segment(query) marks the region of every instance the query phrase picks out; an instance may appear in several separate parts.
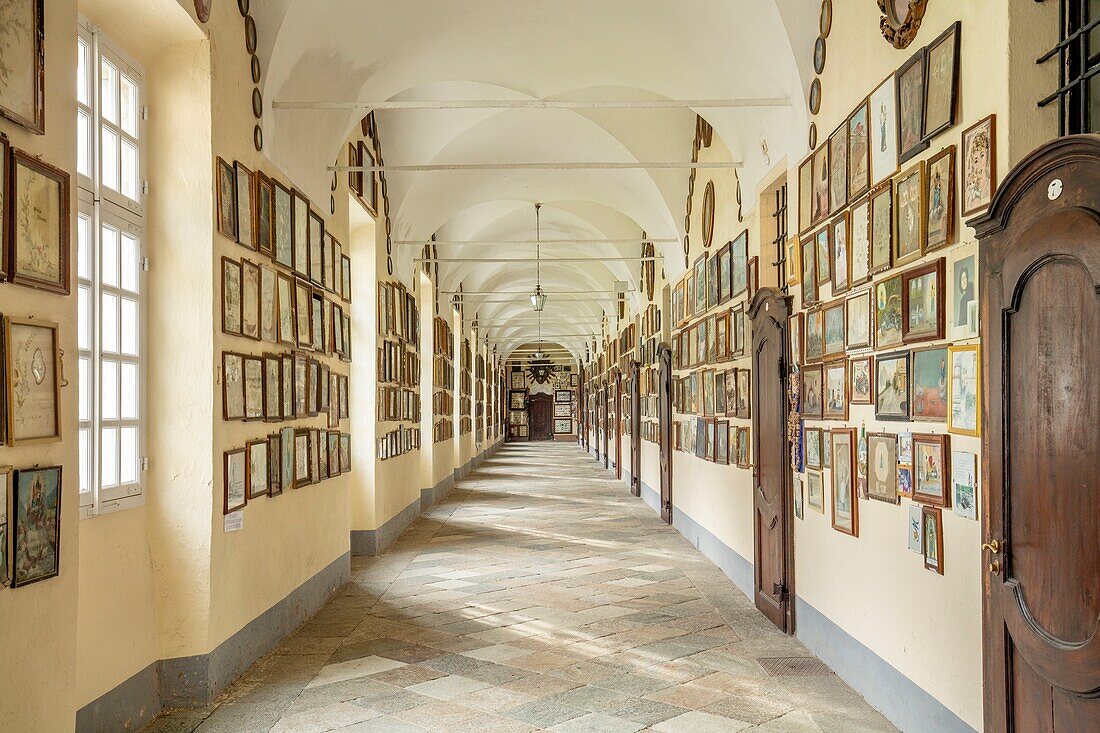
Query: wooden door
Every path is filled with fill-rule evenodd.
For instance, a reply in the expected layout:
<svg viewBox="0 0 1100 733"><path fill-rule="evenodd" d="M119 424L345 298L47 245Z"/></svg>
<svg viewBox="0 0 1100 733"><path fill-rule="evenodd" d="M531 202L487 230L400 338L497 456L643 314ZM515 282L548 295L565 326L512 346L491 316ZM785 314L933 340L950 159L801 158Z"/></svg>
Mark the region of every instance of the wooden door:
<svg viewBox="0 0 1100 733"><path fill-rule="evenodd" d="M603 467L608 469L609 465L608 447L609 449L609 425L610 415L608 407L609 393L609 383L605 381L600 392L600 408L601 412L600 431L600 435L602 454Z"/></svg>
<svg viewBox="0 0 1100 733"><path fill-rule="evenodd" d="M577 400L577 415L578 439L582 447L587 450L588 446L587 423L587 397L585 389L585 372L582 366L578 371L578 384L576 396Z"/></svg>
<svg viewBox="0 0 1100 733"><path fill-rule="evenodd" d="M1062 733L1100 730L1100 470L1100 274L1100 138L1083 136L1055 140L1024 159L1006 178L988 213L974 223L980 242L980 290L984 421L983 454L983 590L986 729L990 733Z"/></svg>
<svg viewBox="0 0 1100 733"><path fill-rule="evenodd" d="M641 482L640 472L641 468L641 453L642 447L640 396L640 362L634 361L631 365L630 388L630 404L631 444L631 491L634 496L640 496Z"/></svg>
<svg viewBox="0 0 1100 733"><path fill-rule="evenodd" d="M622 375L616 370L614 377L613 388L614 410L614 422L615 470L617 479L621 481L622 475L622 423L623 419L622 398Z"/></svg>
<svg viewBox="0 0 1100 733"><path fill-rule="evenodd" d="M787 331L791 300L777 289L767 288L757 292L747 312L752 323L751 455L753 466L755 604L778 628L793 634L793 584L792 517L793 507L787 435L788 400L787 393Z"/></svg>
<svg viewBox="0 0 1100 733"><path fill-rule="evenodd" d="M672 397L672 350L667 344L662 344L658 351L659 377L658 394L660 474L661 516L666 523L673 524L673 462L672 439L673 412Z"/></svg>
<svg viewBox="0 0 1100 733"><path fill-rule="evenodd" d="M553 440L553 397L549 394L532 394L529 398L529 430L530 440Z"/></svg>

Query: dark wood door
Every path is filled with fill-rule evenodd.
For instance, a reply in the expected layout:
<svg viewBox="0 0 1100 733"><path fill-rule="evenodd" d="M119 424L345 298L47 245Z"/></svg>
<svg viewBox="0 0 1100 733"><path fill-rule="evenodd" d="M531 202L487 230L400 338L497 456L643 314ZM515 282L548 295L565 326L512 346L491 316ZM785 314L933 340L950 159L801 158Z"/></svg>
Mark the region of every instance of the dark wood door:
<svg viewBox="0 0 1100 733"><path fill-rule="evenodd" d="M635 361L631 363L630 388L631 459L631 491L634 496L640 496L641 484L641 453L642 447L640 396L640 363Z"/></svg>
<svg viewBox="0 0 1100 733"><path fill-rule="evenodd" d="M660 473L661 517L668 525L673 523L673 462L672 441L673 409L672 400L672 350L667 344L662 344L658 351L658 370L659 374L658 395Z"/></svg>
<svg viewBox="0 0 1100 733"><path fill-rule="evenodd" d="M748 310L752 325L752 394L751 398L755 559L755 604L780 629L793 634L793 605L792 498L787 435L788 400L787 395L787 335L790 298L775 289L768 288L758 291Z"/></svg>
<svg viewBox="0 0 1100 733"><path fill-rule="evenodd" d="M608 407L609 395L609 385L605 382L600 393L600 408L601 412L600 429L600 435L602 455L603 467L608 469L609 465L608 447L609 449L609 424L610 416Z"/></svg>
<svg viewBox="0 0 1100 733"><path fill-rule="evenodd" d="M532 394L529 398L529 428L530 440L553 440L553 396L549 394Z"/></svg>
<svg viewBox="0 0 1100 733"><path fill-rule="evenodd" d="M613 429L615 452L615 466L616 478L621 480L622 476L622 421L623 417L622 400L623 389L622 386L622 375L616 370L613 383L614 415L614 425Z"/></svg>
<svg viewBox="0 0 1100 733"><path fill-rule="evenodd" d="M973 223L980 239L981 338L984 350L983 525L983 590L986 726L988 733L1062 733L1100 730L1100 470L1100 350L1100 137L1059 138L1029 156L1007 176L987 215Z"/></svg>

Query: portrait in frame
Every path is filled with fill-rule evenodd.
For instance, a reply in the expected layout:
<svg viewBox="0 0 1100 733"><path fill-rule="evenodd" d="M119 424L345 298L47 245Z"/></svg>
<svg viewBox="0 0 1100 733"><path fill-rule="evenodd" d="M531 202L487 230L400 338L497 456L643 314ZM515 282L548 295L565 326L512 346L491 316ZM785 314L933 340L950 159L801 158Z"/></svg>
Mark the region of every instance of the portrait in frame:
<svg viewBox="0 0 1100 733"><path fill-rule="evenodd" d="M939 339L944 336L944 298L943 285L945 264L943 258L939 258L934 261L906 271L902 275L903 340L908 343Z"/></svg>
<svg viewBox="0 0 1100 733"><path fill-rule="evenodd" d="M844 208L848 202L848 131L847 120L834 131L830 137L828 143L830 150L829 189L830 214L835 214Z"/></svg>
<svg viewBox="0 0 1100 733"><path fill-rule="evenodd" d="M823 374L821 365L804 366L801 372L802 380L802 415L807 418L821 418L823 414Z"/></svg>
<svg viewBox="0 0 1100 733"><path fill-rule="evenodd" d="M223 514L227 515L233 512L244 508L247 503L247 453L245 447L224 452L223 483Z"/></svg>
<svg viewBox="0 0 1100 733"><path fill-rule="evenodd" d="M978 274L977 243L969 243L953 250L948 265L948 280L950 284L949 307L947 314L947 338L954 340L963 340L977 337L979 333Z"/></svg>
<svg viewBox="0 0 1100 733"><path fill-rule="evenodd" d="M948 414L948 349L942 345L913 350L911 356L911 384L910 391L911 403L910 418L915 421L946 422Z"/></svg>
<svg viewBox="0 0 1100 733"><path fill-rule="evenodd" d="M965 130L962 135L962 151L961 155L962 177L962 215L968 216L982 212L989 206L996 191L996 115L989 115Z"/></svg>
<svg viewBox="0 0 1100 733"><path fill-rule="evenodd" d="M874 283L874 315L875 349L883 349L901 345L904 339L903 322L905 316L902 293L902 277L900 274Z"/></svg>
<svg viewBox="0 0 1100 733"><path fill-rule="evenodd" d="M922 506L918 504L910 504L908 510L908 549L917 554L923 554L923 537L922 514ZM901 472L899 469L899 483L901 479L900 477Z"/></svg>
<svg viewBox="0 0 1100 733"><path fill-rule="evenodd" d="M12 498L9 518L11 535L11 587L16 588L55 577L59 574L60 552L60 529L62 505L62 466L15 470L13 477Z"/></svg>
<svg viewBox="0 0 1100 733"><path fill-rule="evenodd" d="M954 243L955 199L955 146L951 145L927 161L925 181L926 221L926 239L925 252L929 252Z"/></svg>
<svg viewBox="0 0 1100 733"><path fill-rule="evenodd" d="M70 262L70 203L69 174L14 148L10 157L10 165L7 215L10 219L9 237L10 241L6 265L8 280L14 284L66 295L70 292L69 274Z"/></svg>
<svg viewBox="0 0 1100 733"><path fill-rule="evenodd" d="M896 84L898 119L898 139L899 163L904 163L929 148L924 133L924 108L926 81L926 69L927 53L923 47L896 71Z"/></svg>
<svg viewBox="0 0 1100 733"><path fill-rule="evenodd" d="M275 270L264 265L260 265L260 296L259 300L260 318L260 340L275 344L278 340L277 283L277 274Z"/></svg>
<svg viewBox="0 0 1100 733"><path fill-rule="evenodd" d="M751 419L751 369L745 368L739 368L735 372L737 400L737 406L736 417L744 419Z"/></svg>
<svg viewBox="0 0 1100 733"><path fill-rule="evenodd" d="M854 199L868 191L871 185L870 150L870 140L869 136L870 128L870 100L864 100L856 108L847 121L848 157L848 190L849 200Z"/></svg>
<svg viewBox="0 0 1100 733"><path fill-rule="evenodd" d="M949 432L977 437L981 435L981 363L980 346L976 344L951 346L948 350L949 354L949 385L947 398L949 406L948 421Z"/></svg>
<svg viewBox="0 0 1100 733"><path fill-rule="evenodd" d="M282 491L288 491L296 488L295 463L295 429L291 427L282 427L279 432L279 449L280 483Z"/></svg>
<svg viewBox="0 0 1100 733"><path fill-rule="evenodd" d="M800 312L791 315L788 319L789 363L789 368L800 366L803 362L804 357L803 352L803 345L804 313Z"/></svg>
<svg viewBox="0 0 1100 733"><path fill-rule="evenodd" d="M949 507L951 501L949 482L951 473L950 462L950 436L939 434L913 434L913 462L914 476L913 497L914 501L937 506Z"/></svg>
<svg viewBox="0 0 1100 733"><path fill-rule="evenodd" d="M7 427L7 444L13 446L47 443L61 441L60 383L61 367L58 325L53 322L13 316L4 318L4 342Z"/></svg>
<svg viewBox="0 0 1100 733"><path fill-rule="evenodd" d="M256 171L256 190L255 239L258 250L269 257L274 257L273 238L274 212L274 189L271 179L261 172Z"/></svg>
<svg viewBox="0 0 1100 733"><path fill-rule="evenodd" d="M922 523L922 551L925 568L934 571L940 575L944 575L942 513L939 508L924 506L921 513Z"/></svg>
<svg viewBox="0 0 1100 733"><path fill-rule="evenodd" d="M812 167L813 173L813 193L811 226L815 226L827 219L830 213L829 189L830 175L830 165L829 160L830 146L826 140L814 154Z"/></svg>
<svg viewBox="0 0 1100 733"><path fill-rule="evenodd" d="M851 404L862 405L869 405L874 403L874 373L872 367L872 357L868 356L852 357L849 361L849 398Z"/></svg>
<svg viewBox="0 0 1100 733"><path fill-rule="evenodd" d="M894 74L890 74L871 94L868 99L870 111L870 147L871 185L876 186L890 178L898 169L898 148L896 83Z"/></svg>
<svg viewBox="0 0 1100 733"><path fill-rule="evenodd" d="M717 274L718 284L717 303L724 303L730 299L731 295L731 254L732 242L728 242L716 253L718 276Z"/></svg>
<svg viewBox="0 0 1100 733"><path fill-rule="evenodd" d="M831 478L832 486L832 527L837 531L857 537L859 533L858 514L858 503L856 491L855 468L855 431L851 428L840 428L829 431L830 451L832 458Z"/></svg>
<svg viewBox="0 0 1100 733"><path fill-rule="evenodd" d="M925 161L920 161L895 179L894 201L895 225L893 259L894 265L902 265L920 258L925 252L926 235L925 176Z"/></svg>
<svg viewBox="0 0 1100 733"><path fill-rule="evenodd" d="M877 356L875 363L875 415L877 420L909 420L909 352L895 352Z"/></svg>
<svg viewBox="0 0 1100 733"><path fill-rule="evenodd" d="M868 447L868 470L867 497L890 504L899 504L899 498L897 488L897 451L895 435L887 433L871 433L867 435Z"/></svg>

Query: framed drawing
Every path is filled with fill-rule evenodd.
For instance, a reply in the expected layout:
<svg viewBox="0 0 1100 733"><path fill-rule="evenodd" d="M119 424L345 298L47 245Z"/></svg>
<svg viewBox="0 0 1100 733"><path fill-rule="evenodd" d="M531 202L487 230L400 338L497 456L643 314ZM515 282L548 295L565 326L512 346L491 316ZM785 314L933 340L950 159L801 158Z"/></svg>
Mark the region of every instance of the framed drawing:
<svg viewBox="0 0 1100 733"><path fill-rule="evenodd" d="M827 419L848 420L848 363L846 359L836 361L823 364L823 393L824 397L822 418Z"/></svg>
<svg viewBox="0 0 1100 733"><path fill-rule="evenodd" d="M735 369L736 397L736 417L744 419L751 419L751 369L743 368Z"/></svg>
<svg viewBox="0 0 1100 733"><path fill-rule="evenodd" d="M856 405L869 405L874 403L874 375L872 367L872 357L868 355L861 357L852 357L849 361L849 395L850 403Z"/></svg>
<svg viewBox="0 0 1100 733"><path fill-rule="evenodd" d="M877 356L875 364L875 415L877 420L909 420L909 352L896 352Z"/></svg>
<svg viewBox="0 0 1100 733"><path fill-rule="evenodd" d="M847 298L845 302L846 320L846 334L845 349L849 351L867 348L871 347L871 317L872 307L870 290L866 289Z"/></svg>
<svg viewBox="0 0 1100 733"><path fill-rule="evenodd" d="M61 441L60 386L61 366L57 323L10 316L4 319L5 372L7 425L7 444L14 446Z"/></svg>
<svg viewBox="0 0 1100 733"><path fill-rule="evenodd" d="M977 520L976 493L978 482L978 462L977 455L973 453L960 451L952 451L952 502L955 514L966 519Z"/></svg>
<svg viewBox="0 0 1100 733"><path fill-rule="evenodd" d="M560 404L569 404L572 400L572 391L567 389L560 389L555 391L555 403Z"/></svg>
<svg viewBox="0 0 1100 733"><path fill-rule="evenodd" d="M815 256L817 269L816 270L816 277L818 286L828 283L831 277L831 257L830 230L830 226L825 226L815 234L816 251Z"/></svg>
<svg viewBox="0 0 1100 733"><path fill-rule="evenodd" d="M718 420L716 424L715 447L714 446L715 462L721 465L728 465L730 462L730 440L729 442L730 427L729 422L724 420Z"/></svg>
<svg viewBox="0 0 1100 733"><path fill-rule="evenodd" d="M10 585L12 568L11 563L12 551L12 516L13 466L1 466L0 471L0 588Z"/></svg>
<svg viewBox="0 0 1100 733"><path fill-rule="evenodd" d="M964 435L981 436L981 363L980 346L976 344L952 346L949 348L948 415L948 428L950 432Z"/></svg>
<svg viewBox="0 0 1100 733"><path fill-rule="evenodd" d="M718 284L717 301L719 304L724 303L730 299L731 295L731 254L733 243L728 241L715 255L717 263L717 276Z"/></svg>
<svg viewBox="0 0 1100 733"><path fill-rule="evenodd" d="M808 505L812 508L823 514L824 512L824 494L822 472L819 470L807 470L806 475L807 501Z"/></svg>
<svg viewBox="0 0 1100 733"><path fill-rule="evenodd" d="M934 346L913 350L911 356L911 374L910 391L911 403L910 418L915 421L923 421L946 422L948 413L948 348L943 346Z"/></svg>
<svg viewBox="0 0 1100 733"><path fill-rule="evenodd" d="M221 298L222 314L222 331L229 335L242 335L242 267L240 262L222 256L222 294Z"/></svg>
<svg viewBox="0 0 1100 733"><path fill-rule="evenodd" d="M947 338L954 340L962 340L976 338L979 334L977 243L970 243L954 250L948 263L948 281L950 285L950 292L948 298L949 306L947 314Z"/></svg>
<svg viewBox="0 0 1100 733"><path fill-rule="evenodd" d="M260 291L261 270L258 265L246 259L241 260L241 336L255 340L260 340L261 335L260 328L261 310Z"/></svg>
<svg viewBox="0 0 1100 733"><path fill-rule="evenodd" d="M928 46L926 63L927 76L924 105L924 121L923 125L925 140L929 141L955 125L959 82L961 22L956 21Z"/></svg>
<svg viewBox="0 0 1100 733"><path fill-rule="evenodd" d="M858 504L856 492L855 469L855 430L851 428L843 428L830 431L829 436L832 461L831 476L832 498L832 528L855 537L859 535L858 516Z"/></svg>
<svg viewBox="0 0 1100 733"><path fill-rule="evenodd" d="M260 295L259 299L260 321L260 339L270 343L276 343L278 339L278 329L277 296L276 292L277 282L277 274L275 270L264 265L260 265Z"/></svg>
<svg viewBox="0 0 1100 733"><path fill-rule="evenodd" d="M854 287L868 281L871 273L871 262L870 197L865 197L853 205L850 212L848 229L849 233L850 286Z"/></svg>
<svg viewBox="0 0 1100 733"><path fill-rule="evenodd" d="M264 420L264 376L263 361L260 357L242 356L244 397L244 420Z"/></svg>
<svg viewBox="0 0 1100 733"><path fill-rule="evenodd" d="M829 192L830 172L829 157L830 147L827 141L820 146L813 156L813 186L811 226L815 226L828 218L830 211Z"/></svg>
<svg viewBox="0 0 1100 733"><path fill-rule="evenodd" d="M870 217L869 228L870 242L869 265L871 275L886 271L892 267L894 234L893 207L894 203L892 182L888 181L872 193L870 199Z"/></svg>
<svg viewBox="0 0 1100 733"><path fill-rule="evenodd" d="M955 202L955 146L951 145L927 161L925 182L926 188L924 195L926 206L926 252L941 248L954 242Z"/></svg>
<svg viewBox="0 0 1100 733"><path fill-rule="evenodd" d="M822 358L827 359L845 355L846 341L846 300L840 299L826 304L821 310L823 317L823 347Z"/></svg>
<svg viewBox="0 0 1100 733"><path fill-rule="evenodd" d="M968 216L984 211L991 202L996 190L996 118L994 114L984 118L965 130L962 135L962 151L961 155L962 177L962 215Z"/></svg>
<svg viewBox="0 0 1100 733"><path fill-rule="evenodd" d="M816 275L816 242L814 237L808 236L801 241L801 286L802 306L805 307L818 301L818 291Z"/></svg>
<svg viewBox="0 0 1100 733"><path fill-rule="evenodd" d="M948 483L950 475L950 437L942 434L913 434L913 460L914 476L913 499L922 503L938 506L949 507L951 498Z"/></svg>
<svg viewBox="0 0 1100 733"><path fill-rule="evenodd" d="M903 322L904 314L902 292L902 278L900 274L877 282L874 286L874 316L875 348L882 350L903 344Z"/></svg>
<svg viewBox="0 0 1100 733"><path fill-rule="evenodd" d="M823 312L820 308L805 312L804 363L814 363L822 360L824 352L824 323Z"/></svg>
<svg viewBox="0 0 1100 733"><path fill-rule="evenodd" d="M822 469L821 445L822 437L822 430L819 428L805 428L805 459L806 467L810 469Z"/></svg>
<svg viewBox="0 0 1100 733"><path fill-rule="evenodd" d="M922 551L925 568L944 575L943 549L942 513L939 508L924 506L921 511L922 533Z"/></svg>
<svg viewBox="0 0 1100 733"><path fill-rule="evenodd" d="M831 266L832 292L834 296L847 291L851 285L852 275L850 243L850 229L848 212L844 212L833 220L831 238Z"/></svg>
<svg viewBox="0 0 1100 733"><path fill-rule="evenodd" d="M526 409L526 392L513 390L514 391L510 391L509 409L517 410Z"/></svg>
<svg viewBox="0 0 1100 733"><path fill-rule="evenodd" d="M297 345L302 348L313 347L313 324L312 287L302 279L295 279L294 283L295 293L296 335Z"/></svg>
<svg viewBox="0 0 1100 733"><path fill-rule="evenodd" d="M745 469L749 469L752 467L751 458L750 435L750 428L746 427L739 427L736 429L734 446L735 458L735 462L738 468Z"/></svg>
<svg viewBox="0 0 1100 733"><path fill-rule="evenodd" d="M44 100L44 0L14 0L5 3L0 18L0 47L4 53L4 74L0 75L0 115L36 134L44 134L45 119Z"/></svg>
<svg viewBox="0 0 1100 733"><path fill-rule="evenodd" d="M282 411L282 397L281 390L283 382L281 371L281 360L278 354L267 353L263 355L264 371L264 418L269 421L279 421L284 418Z"/></svg>
<svg viewBox="0 0 1100 733"><path fill-rule="evenodd" d="M255 240L259 251L270 257L274 257L273 238L274 212L274 187L271 179L257 170L256 175L256 191Z"/></svg>
<svg viewBox="0 0 1100 733"><path fill-rule="evenodd" d="M902 273L903 341L911 343L944 338L944 295L943 290L944 268L944 259L940 258L934 261Z"/></svg>
<svg viewBox="0 0 1100 733"><path fill-rule="evenodd" d="M802 415L806 418L821 418L823 414L823 400L822 396L823 382L823 374L821 365L803 367L802 372Z"/></svg>
<svg viewBox="0 0 1100 733"><path fill-rule="evenodd" d="M812 226L813 218L812 204L813 200L813 186L814 182L813 171L813 162L815 156L812 154L803 161L798 170L799 194L798 230L800 235L805 235Z"/></svg>
<svg viewBox="0 0 1100 733"><path fill-rule="evenodd" d="M871 179L869 134L871 122L869 100L864 100L856 108L847 121L848 161L848 190L849 200L854 199L869 190L871 183Z"/></svg>
<svg viewBox="0 0 1100 733"><path fill-rule="evenodd" d="M245 448L241 448L224 452L223 483L223 514L227 515L244 507L247 503L247 457Z"/></svg>
<svg viewBox="0 0 1100 733"><path fill-rule="evenodd" d="M291 427L282 427L279 432L279 480L281 491L289 491L296 488L295 479L295 429Z"/></svg>
<svg viewBox="0 0 1100 733"><path fill-rule="evenodd" d="M830 151L829 190L830 214L835 214L844 208L848 202L848 130L847 121L844 121L830 137L828 143Z"/></svg>
<svg viewBox="0 0 1100 733"><path fill-rule="evenodd" d="M705 253L694 262L695 289L694 312L698 314L704 313L707 309L707 278L708 274L707 263L707 254Z"/></svg>
<svg viewBox="0 0 1100 733"><path fill-rule="evenodd" d="M889 179L898 170L898 134L896 84L895 74L891 74L873 91L868 99L870 111L870 143L871 186L876 186Z"/></svg>
<svg viewBox="0 0 1100 733"><path fill-rule="evenodd" d="M803 350L803 341L804 315L801 311L790 316L788 320L789 362L789 367L800 366L803 362L804 355Z"/></svg>
<svg viewBox="0 0 1100 733"><path fill-rule="evenodd" d="M926 81L926 71L927 51L922 48L900 67L896 73L896 85L898 120L898 138L899 162L904 163L927 149L928 145L924 135L924 108Z"/></svg>
<svg viewBox="0 0 1100 733"><path fill-rule="evenodd" d="M59 575L60 547L60 528L62 505L62 466L43 467L14 471L10 517L10 530L12 535L11 574L11 587L16 588L51 578Z"/></svg>
<svg viewBox="0 0 1100 733"><path fill-rule="evenodd" d="M292 217L293 231L292 241L293 269L298 275L308 279L310 272L309 268L310 202L299 191L295 190L292 192L293 202Z"/></svg>
<svg viewBox="0 0 1100 733"><path fill-rule="evenodd" d="M526 389L526 374L522 371L513 371L511 374L511 379L510 388L513 390L522 390Z"/></svg>
<svg viewBox="0 0 1100 733"><path fill-rule="evenodd" d="M252 500L261 496L268 496L270 492L269 484L268 449L268 442L265 438L249 442L246 447L246 460L248 476L248 499Z"/></svg>
<svg viewBox="0 0 1100 733"><path fill-rule="evenodd" d="M255 198L256 182L255 174L248 168L236 160L234 164L236 182L237 230L236 242L250 249L258 249L254 234L255 227L254 202Z"/></svg>
<svg viewBox="0 0 1100 733"><path fill-rule="evenodd" d="M922 506L918 504L910 504L908 514L908 549L918 554L923 554ZM900 468L899 470L899 482L900 480Z"/></svg>
<svg viewBox="0 0 1100 733"><path fill-rule="evenodd" d="M14 148L10 157L9 190L6 216L10 216L9 230L10 242L7 258L7 274L9 281L16 284L65 295L69 294L70 240L70 215L69 174Z"/></svg>
<svg viewBox="0 0 1100 733"><path fill-rule="evenodd" d="M7 280L9 268L8 263L10 243L10 233L7 224L9 217L8 211L12 204L10 193L10 175L11 147L7 137L0 133L0 281Z"/></svg>
<svg viewBox="0 0 1100 733"><path fill-rule="evenodd" d="M571 419L555 419L554 424L554 430L555 434L572 434L572 423Z"/></svg>
<svg viewBox="0 0 1100 733"><path fill-rule="evenodd" d="M554 404L554 418L567 418L571 417L571 405L567 404Z"/></svg>
<svg viewBox="0 0 1100 733"><path fill-rule="evenodd" d="M894 265L902 265L920 258L924 254L926 239L926 209L924 196L925 166L922 160L895 179L894 200L894 217L895 218L893 260Z"/></svg>
<svg viewBox="0 0 1100 733"><path fill-rule="evenodd" d="M235 168L219 156L216 160L216 185L217 227L219 232L225 236L235 241L237 240L238 226L237 185Z"/></svg>
<svg viewBox="0 0 1100 733"><path fill-rule="evenodd" d="M243 355L231 352L222 352L223 419L227 421L240 420L245 419L244 390L244 374Z"/></svg>
<svg viewBox="0 0 1100 733"><path fill-rule="evenodd" d="M294 282L288 274L278 271L276 279L276 296L275 300L276 312L276 343L292 347L296 345L295 330L295 305Z"/></svg>
<svg viewBox="0 0 1100 733"><path fill-rule="evenodd" d="M897 452L895 435L887 433L869 433L868 438L868 474L867 493L869 498L896 505L899 501L897 489Z"/></svg>

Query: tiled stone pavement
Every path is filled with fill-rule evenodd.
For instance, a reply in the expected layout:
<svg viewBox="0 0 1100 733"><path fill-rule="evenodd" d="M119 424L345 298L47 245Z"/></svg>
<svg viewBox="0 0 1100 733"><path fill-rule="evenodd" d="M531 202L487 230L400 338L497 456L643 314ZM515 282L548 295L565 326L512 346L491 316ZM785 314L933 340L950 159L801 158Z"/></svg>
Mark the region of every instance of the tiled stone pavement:
<svg viewBox="0 0 1100 733"><path fill-rule="evenodd" d="M347 733L506 733L541 730L559 733L722 733L740 731L776 733L854 733L895 729L834 675L770 676L756 658L811 655L800 643L776 630L717 568L572 443L506 445L454 489L449 498L417 521L383 557L353 560L354 579L319 614L247 672L216 704L200 710L167 713L149 726L146 733L314 733L337 730Z"/></svg>

